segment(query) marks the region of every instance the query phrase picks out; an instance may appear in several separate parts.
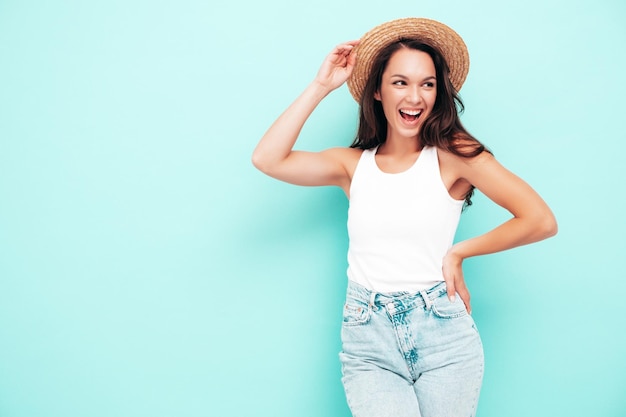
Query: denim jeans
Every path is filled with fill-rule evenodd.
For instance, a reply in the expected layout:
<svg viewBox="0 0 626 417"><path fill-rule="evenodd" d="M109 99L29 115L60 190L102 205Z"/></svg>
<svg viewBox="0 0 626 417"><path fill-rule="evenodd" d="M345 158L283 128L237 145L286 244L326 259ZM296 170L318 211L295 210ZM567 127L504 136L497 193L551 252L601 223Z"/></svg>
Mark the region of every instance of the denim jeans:
<svg viewBox="0 0 626 417"><path fill-rule="evenodd" d="M443 282L428 290L413 294L404 292L383 294L373 292L349 280L342 329L342 351L340 355L342 366L342 379L349 407L354 417L470 417L475 416L483 374L484 363L482 344L475 324L458 295L455 302L450 302Z"/></svg>

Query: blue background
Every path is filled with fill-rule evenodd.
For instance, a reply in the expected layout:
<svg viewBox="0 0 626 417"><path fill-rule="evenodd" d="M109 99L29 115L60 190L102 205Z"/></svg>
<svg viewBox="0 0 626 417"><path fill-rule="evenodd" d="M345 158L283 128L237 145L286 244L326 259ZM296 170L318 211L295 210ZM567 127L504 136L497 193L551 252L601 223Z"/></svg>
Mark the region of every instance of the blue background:
<svg viewBox="0 0 626 417"><path fill-rule="evenodd" d="M250 165L251 151L267 127L311 80L323 58L340 41L357 38L376 24L398 17L421 16L442 20L460 33L468 44L472 65L462 93L467 109L462 119L470 131L490 147L502 163L532 184L552 207L561 226L558 236L538 244L466 261L466 275L473 297L474 317L480 328L488 360L478 417L626 416L626 362L624 177L624 114L626 47L626 3L620 0L436 1L413 2L360 0L303 2L268 0L264 2L108 0L80 1L0 1L0 417L273 416L349 416L340 381L339 336L346 267L346 199L339 189L294 187L263 176ZM355 132L357 108L344 85L321 104L305 128L297 148L315 150L350 144ZM487 231L510 216L479 194L462 219L457 240Z"/></svg>

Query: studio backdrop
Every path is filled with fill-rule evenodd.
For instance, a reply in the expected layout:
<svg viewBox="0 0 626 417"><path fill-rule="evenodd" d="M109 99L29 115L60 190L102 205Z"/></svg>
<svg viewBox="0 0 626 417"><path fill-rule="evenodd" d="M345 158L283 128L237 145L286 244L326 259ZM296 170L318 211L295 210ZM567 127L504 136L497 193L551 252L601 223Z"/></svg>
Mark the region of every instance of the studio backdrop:
<svg viewBox="0 0 626 417"><path fill-rule="evenodd" d="M626 359L624 178L624 113L626 50L626 3L620 0L436 1L297 1L117 0L0 0L0 417L167 417L172 416L347 417L338 352L347 263L346 198L339 189L295 187L266 177L252 167L250 155L264 131L313 78L324 57L337 43L358 38L373 26L395 18L413 16L437 19L456 29L468 45L472 65L461 95L466 107L462 122L503 164L531 184L554 209L560 228L558 236L534 245L465 261L465 273L486 355L486 370L478 417L626 417ZM356 132L357 108L345 85L325 99L305 127L296 148L310 150L350 145ZM463 213L457 241L483 233L511 216L477 192L472 206Z"/></svg>

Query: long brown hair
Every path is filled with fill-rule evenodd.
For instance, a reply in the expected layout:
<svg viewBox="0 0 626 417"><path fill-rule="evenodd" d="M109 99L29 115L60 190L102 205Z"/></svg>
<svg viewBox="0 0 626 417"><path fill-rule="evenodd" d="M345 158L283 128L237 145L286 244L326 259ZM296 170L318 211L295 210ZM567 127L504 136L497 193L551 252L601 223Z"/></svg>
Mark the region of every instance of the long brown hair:
<svg viewBox="0 0 626 417"><path fill-rule="evenodd" d="M482 143L475 138L465 129L460 120L459 115L464 109L463 103L449 78L449 69L443 57L435 48L420 41L411 39L402 39L382 49L373 62L372 69L361 96L359 122L357 136L350 147L364 149L373 148L385 142L387 137L387 120L384 114L381 102L374 98L375 93L380 90L383 73L392 55L401 48L408 48L428 53L433 61L436 70L437 88L435 104L431 113L420 128L418 138L422 146L433 146L452 153L458 156L469 158L474 157L485 151L489 152ZM474 187L465 196L466 207L470 205Z"/></svg>

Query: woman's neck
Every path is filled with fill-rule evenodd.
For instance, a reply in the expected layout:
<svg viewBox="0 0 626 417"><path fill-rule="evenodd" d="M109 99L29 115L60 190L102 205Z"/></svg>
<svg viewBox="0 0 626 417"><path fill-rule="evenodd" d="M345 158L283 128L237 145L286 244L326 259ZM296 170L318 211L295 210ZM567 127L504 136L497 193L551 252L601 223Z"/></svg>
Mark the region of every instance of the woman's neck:
<svg viewBox="0 0 626 417"><path fill-rule="evenodd" d="M418 152L422 149L422 147L418 138L408 138L402 137L400 138L389 135L384 143L380 145L377 153L384 154L395 154L397 155L410 154Z"/></svg>

